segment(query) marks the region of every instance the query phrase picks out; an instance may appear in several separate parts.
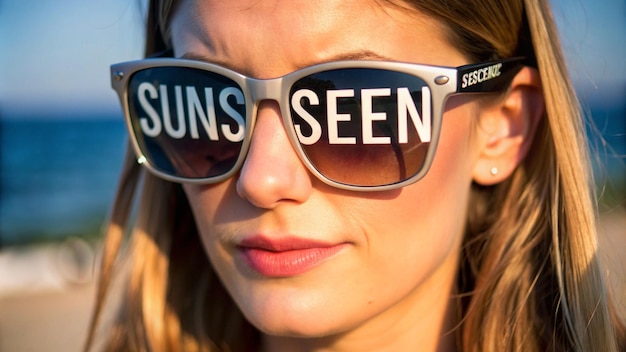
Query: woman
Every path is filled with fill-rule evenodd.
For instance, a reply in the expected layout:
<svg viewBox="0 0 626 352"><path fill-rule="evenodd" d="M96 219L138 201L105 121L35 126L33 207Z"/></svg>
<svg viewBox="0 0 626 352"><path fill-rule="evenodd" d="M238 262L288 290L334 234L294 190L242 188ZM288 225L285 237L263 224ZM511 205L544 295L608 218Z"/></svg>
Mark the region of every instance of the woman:
<svg viewBox="0 0 626 352"><path fill-rule="evenodd" d="M146 55L160 58L112 66L112 76L127 117L134 150L128 155L105 244L98 298L87 348L93 347L95 331L115 269L123 233L132 232L123 304L103 342L108 350L232 350L299 351L317 350L564 351L623 350L625 332L610 302L596 254L593 198L580 112L567 77L547 1L333 1L323 2L227 1L162 1L150 3ZM143 180L135 222L131 216L135 187Z"/></svg>

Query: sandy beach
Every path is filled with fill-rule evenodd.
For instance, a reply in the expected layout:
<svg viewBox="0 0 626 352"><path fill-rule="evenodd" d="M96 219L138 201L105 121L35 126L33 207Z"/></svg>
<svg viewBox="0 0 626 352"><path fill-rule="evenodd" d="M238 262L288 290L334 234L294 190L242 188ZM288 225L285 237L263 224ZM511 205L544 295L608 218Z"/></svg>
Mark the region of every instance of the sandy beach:
<svg viewBox="0 0 626 352"><path fill-rule="evenodd" d="M0 352L48 351L53 352L65 352L81 351L95 293L95 283L93 277L93 264L95 260L94 244L89 246L86 242L72 239L59 244L38 245L24 248L16 248L0 251Z"/></svg>
<svg viewBox="0 0 626 352"><path fill-rule="evenodd" d="M43 351L56 352L67 351L65 352L81 351L88 324L90 308L94 297L94 284L88 284L83 286L69 287L62 290L53 290L8 297L0 299L0 352L39 352Z"/></svg>
<svg viewBox="0 0 626 352"><path fill-rule="evenodd" d="M25 249L0 251L0 352L68 352L81 351L86 331L95 292L93 279L71 265L71 263L80 263L78 269L84 269L86 260L93 260L95 256L88 252L76 251L76 244L72 243L70 252L74 254L70 262L58 259L67 257L67 245L50 245ZM604 214L600 223L600 255L609 265L608 274L622 313L626 317L626 256L622 253L626 246L626 213L622 212ZM7 280L7 272L20 274L21 282ZM82 255L77 262L76 254ZM60 257L59 253L66 253ZM56 266L57 270L50 270Z"/></svg>

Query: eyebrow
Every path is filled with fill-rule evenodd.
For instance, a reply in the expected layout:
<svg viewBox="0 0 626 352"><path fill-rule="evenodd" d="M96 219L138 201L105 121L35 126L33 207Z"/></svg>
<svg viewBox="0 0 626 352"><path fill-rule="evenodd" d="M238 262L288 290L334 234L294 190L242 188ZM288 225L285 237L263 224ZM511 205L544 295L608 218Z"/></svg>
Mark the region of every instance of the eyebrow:
<svg viewBox="0 0 626 352"><path fill-rule="evenodd" d="M347 61L351 60L364 61L398 61L369 50L354 50L356 51L344 52L301 67L298 67L298 69L316 64L338 61ZM217 59L213 57L193 52L187 52L180 57L184 59L207 62L231 69L236 70L236 68L227 61Z"/></svg>
<svg viewBox="0 0 626 352"><path fill-rule="evenodd" d="M191 60L207 62L215 64L226 67L228 67L228 66L227 62L218 60L207 55L205 55L193 52L188 52L184 54L179 58Z"/></svg>
<svg viewBox="0 0 626 352"><path fill-rule="evenodd" d="M369 50L356 50L358 51L347 52L336 55L322 61L321 62L339 61L348 60L370 60L375 61L373 60L392 61L397 61Z"/></svg>

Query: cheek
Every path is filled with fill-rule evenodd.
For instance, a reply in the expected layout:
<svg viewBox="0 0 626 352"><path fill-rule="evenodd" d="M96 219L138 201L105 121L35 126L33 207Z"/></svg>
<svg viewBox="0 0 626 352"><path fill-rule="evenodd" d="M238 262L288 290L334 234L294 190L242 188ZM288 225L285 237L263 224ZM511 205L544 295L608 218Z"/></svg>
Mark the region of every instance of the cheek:
<svg viewBox="0 0 626 352"><path fill-rule="evenodd" d="M365 203L360 207L356 207L353 215L368 226L366 230L371 249L377 247L381 262L397 261L399 266L403 263L415 263L415 270L427 275L452 253L457 251L460 245L464 230L469 193L472 181L471 172L476 153L472 141L472 130L471 116L466 109L458 108L445 114L437 152L429 173L421 180L414 184L404 188L397 198L379 203Z"/></svg>
<svg viewBox="0 0 626 352"><path fill-rule="evenodd" d="M425 183L440 183L445 182L445 189L451 189L458 185L464 187L471 183L472 166L476 162L478 155L478 149L474 140L476 126L473 121L474 111L473 105L466 104L448 111L444 114L442 127L434 161L428 174L424 179Z"/></svg>
<svg viewBox="0 0 626 352"><path fill-rule="evenodd" d="M476 102L467 101L468 97L454 97L449 102L443 117L442 127L439 138L439 142L433 163L426 177L422 180L427 189L433 192L433 196L437 198L437 203L458 203L469 191L472 180L472 171L480 153L478 144L475 139L477 131L476 119L478 118L478 106Z"/></svg>
<svg viewBox="0 0 626 352"><path fill-rule="evenodd" d="M203 245L212 262L218 256L222 257L225 255L219 243L219 239L212 235L216 233L216 229L224 224L233 220L223 210L224 206L229 200L225 197L228 192L230 182L224 182L220 184L209 186L199 186L184 184L183 187L189 201L194 217L195 222Z"/></svg>
<svg viewBox="0 0 626 352"><path fill-rule="evenodd" d="M214 185L199 185L183 184L183 188L191 206L196 222L200 230L210 230L224 226L226 224L236 222L251 216L248 212L250 208L241 204L241 199L237 197L234 184L235 180L231 179ZM201 231L200 234L207 234L212 232Z"/></svg>
<svg viewBox="0 0 626 352"><path fill-rule="evenodd" d="M440 219L439 225L445 219L455 222L465 222L465 211L467 207L467 202L472 181L472 172L473 166L477 159L478 153L477 148L473 140L475 126L473 122L473 106L469 103L448 111L444 114L442 128L434 160L428 173L418 184L419 188L417 196L421 199L420 206L425 207L424 211L429 211L431 216Z"/></svg>
<svg viewBox="0 0 626 352"><path fill-rule="evenodd" d="M209 188L196 186L187 184L183 184L183 188L189 201L192 211L194 214L194 218L201 234L206 233L205 229L206 225L211 223L214 221L216 212L214 205L219 203L219 200L222 192L219 192L219 187L213 187Z"/></svg>
<svg viewBox="0 0 626 352"><path fill-rule="evenodd" d="M216 185L207 186L183 185L193 213L201 242L213 268L221 279L228 291L236 290L242 286L237 284L238 273L233 256L232 249L228 243L232 240L227 229L242 223L244 218L248 216L247 212L234 194L234 187L230 180Z"/></svg>

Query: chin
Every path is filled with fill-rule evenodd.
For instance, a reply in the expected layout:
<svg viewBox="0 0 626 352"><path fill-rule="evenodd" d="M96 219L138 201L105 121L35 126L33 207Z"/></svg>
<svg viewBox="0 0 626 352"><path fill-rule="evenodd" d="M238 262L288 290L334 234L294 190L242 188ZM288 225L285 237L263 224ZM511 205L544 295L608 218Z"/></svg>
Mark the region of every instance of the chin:
<svg viewBox="0 0 626 352"><path fill-rule="evenodd" d="M340 333L342 329L334 329L323 319L319 319L315 322L310 322L300 321L295 324L284 324L284 322L276 324L253 324L259 331L265 335L282 338L307 339L328 337Z"/></svg>
<svg viewBox="0 0 626 352"><path fill-rule="evenodd" d="M345 323L334 317L332 313L324 311L323 306L319 309L299 310L288 310L283 307L282 308L269 310L260 314L258 311L251 314L245 314L248 321L261 332L266 335L279 337L298 338L316 338L330 336L351 329Z"/></svg>

